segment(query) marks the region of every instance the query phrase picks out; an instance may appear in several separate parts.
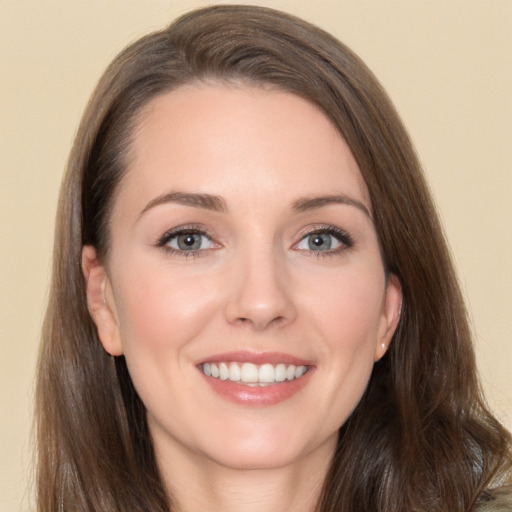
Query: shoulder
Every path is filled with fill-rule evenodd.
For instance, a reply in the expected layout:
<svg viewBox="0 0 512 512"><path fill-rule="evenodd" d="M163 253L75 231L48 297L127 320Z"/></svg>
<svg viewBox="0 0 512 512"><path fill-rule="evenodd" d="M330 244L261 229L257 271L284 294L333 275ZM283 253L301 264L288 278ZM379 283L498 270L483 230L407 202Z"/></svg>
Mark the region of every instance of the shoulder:
<svg viewBox="0 0 512 512"><path fill-rule="evenodd" d="M476 507L474 512L512 512L512 487L505 487L488 491L483 494Z"/></svg>

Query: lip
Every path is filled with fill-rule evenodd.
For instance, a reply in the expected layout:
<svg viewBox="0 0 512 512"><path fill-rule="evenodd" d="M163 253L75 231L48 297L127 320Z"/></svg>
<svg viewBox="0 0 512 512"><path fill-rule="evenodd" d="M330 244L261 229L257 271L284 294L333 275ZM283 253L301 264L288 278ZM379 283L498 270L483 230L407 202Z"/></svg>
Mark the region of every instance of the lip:
<svg viewBox="0 0 512 512"><path fill-rule="evenodd" d="M260 407L276 405L294 397L307 385L316 370L314 364L310 361L287 354L276 352L260 352L238 351L213 355L197 363L198 370L211 390L223 399L236 404L245 406ZM248 362L258 365L267 363L274 364L282 363L308 367L308 371L300 378L290 381L277 382L266 386L250 386L236 382L210 377L204 374L200 366L207 362L213 363L224 362Z"/></svg>
<svg viewBox="0 0 512 512"><path fill-rule="evenodd" d="M288 365L292 364L296 366L314 366L313 361L300 358L285 353L275 352L234 351L214 355L206 357L198 362L197 367L208 362L212 363L227 362L238 362L242 363L247 362L257 365L261 365L266 363L275 364L283 363Z"/></svg>

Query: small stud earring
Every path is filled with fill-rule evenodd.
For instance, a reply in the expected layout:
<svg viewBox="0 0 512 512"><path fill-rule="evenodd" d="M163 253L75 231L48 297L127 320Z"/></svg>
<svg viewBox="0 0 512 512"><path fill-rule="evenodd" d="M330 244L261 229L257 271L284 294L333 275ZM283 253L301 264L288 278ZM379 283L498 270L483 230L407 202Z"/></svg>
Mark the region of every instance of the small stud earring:
<svg viewBox="0 0 512 512"><path fill-rule="evenodd" d="M381 344L382 349L384 349L384 351L387 347L388 346L384 343Z"/></svg>

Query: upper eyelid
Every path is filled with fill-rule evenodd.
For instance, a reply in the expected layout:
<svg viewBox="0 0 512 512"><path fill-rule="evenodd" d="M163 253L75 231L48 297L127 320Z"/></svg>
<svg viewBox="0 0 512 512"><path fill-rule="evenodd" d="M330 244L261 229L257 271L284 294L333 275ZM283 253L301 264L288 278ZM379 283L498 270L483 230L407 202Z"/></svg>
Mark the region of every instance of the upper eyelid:
<svg viewBox="0 0 512 512"><path fill-rule="evenodd" d="M300 240L307 236L312 234L327 233L335 235L336 234L342 235L353 240L353 236L347 230L331 224L315 224L306 227L300 230L296 236Z"/></svg>

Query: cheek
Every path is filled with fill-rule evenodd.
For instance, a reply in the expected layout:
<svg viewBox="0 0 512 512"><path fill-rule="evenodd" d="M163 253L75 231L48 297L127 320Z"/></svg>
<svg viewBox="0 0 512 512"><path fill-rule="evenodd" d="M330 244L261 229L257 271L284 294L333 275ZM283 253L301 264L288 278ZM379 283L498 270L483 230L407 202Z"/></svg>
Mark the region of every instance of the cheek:
<svg viewBox="0 0 512 512"><path fill-rule="evenodd" d="M148 351L158 357L159 352L172 348L175 353L204 328L218 309L218 298L215 292L217 287L209 286L200 279L195 279L191 276L169 271L164 264L158 265L152 264L134 264L134 272L124 270L124 275L132 275L131 279L120 280L116 293L116 303L123 347L127 357L136 352Z"/></svg>
<svg viewBox="0 0 512 512"><path fill-rule="evenodd" d="M317 292L304 307L309 311L311 324L318 333L317 353L321 353L322 368L320 368L325 379L321 401L326 412L325 421L326 428L337 429L344 423L354 409L364 393L374 365L375 348L379 338L379 332L383 316L383 304L385 284L384 276L369 269L368 271L340 273L325 284L322 288L322 293ZM309 282L309 290L314 289Z"/></svg>
<svg viewBox="0 0 512 512"><path fill-rule="evenodd" d="M139 261L138 264L126 265L118 279L115 291L117 312L123 351L132 381L148 411L165 423L170 420L160 416L171 408L177 407L185 414L190 406L184 398L193 394L191 372L195 372L195 367L189 363L196 342L203 330L207 329L219 307L215 291L219 287L206 285L203 281L182 273L172 272L163 265ZM134 277L129 279L121 278L128 275Z"/></svg>
<svg viewBox="0 0 512 512"><path fill-rule="evenodd" d="M304 306L305 310L309 311L316 326L323 334L324 339L331 350L362 350L365 345L374 348L374 343L378 337L379 330L383 317L383 308L385 293L385 281L383 273L374 271L375 265L353 271L342 271L332 274L329 279L325 279L322 286L310 282L305 284L305 291L309 291L308 303ZM310 290L317 290L313 295Z"/></svg>

